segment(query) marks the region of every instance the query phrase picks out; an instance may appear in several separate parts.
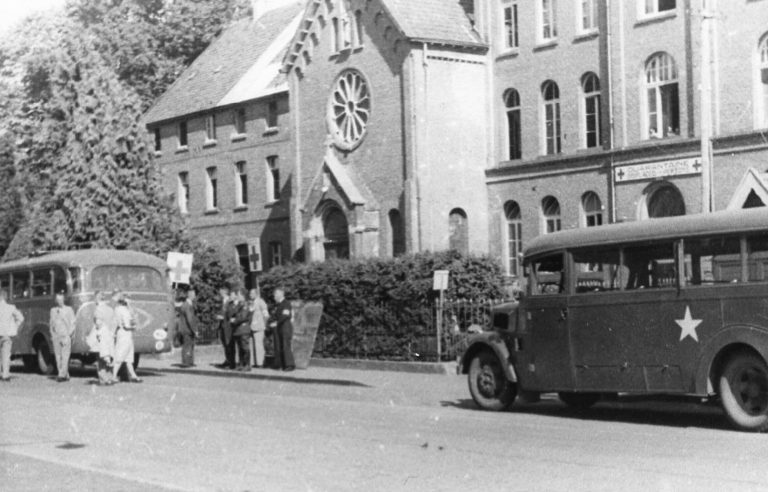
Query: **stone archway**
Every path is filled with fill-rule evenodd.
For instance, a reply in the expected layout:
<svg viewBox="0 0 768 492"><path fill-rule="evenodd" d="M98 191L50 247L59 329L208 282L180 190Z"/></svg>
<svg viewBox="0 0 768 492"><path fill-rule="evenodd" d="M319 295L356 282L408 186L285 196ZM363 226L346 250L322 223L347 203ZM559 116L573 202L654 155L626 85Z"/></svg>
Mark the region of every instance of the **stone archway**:
<svg viewBox="0 0 768 492"><path fill-rule="evenodd" d="M664 181L651 184L645 189L638 213L640 220L644 219L686 215L686 207L682 194L676 186L668 182Z"/></svg>

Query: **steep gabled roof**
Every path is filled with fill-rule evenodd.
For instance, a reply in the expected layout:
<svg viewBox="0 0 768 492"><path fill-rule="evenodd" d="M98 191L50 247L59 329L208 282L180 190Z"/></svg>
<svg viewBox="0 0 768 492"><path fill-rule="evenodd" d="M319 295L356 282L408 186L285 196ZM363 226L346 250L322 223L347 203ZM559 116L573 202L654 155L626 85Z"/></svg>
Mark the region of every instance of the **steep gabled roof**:
<svg viewBox="0 0 768 492"><path fill-rule="evenodd" d="M480 46L484 44L474 29L466 12L462 6L460 0L380 0L391 15L405 36L413 40L441 43L463 46Z"/></svg>
<svg viewBox="0 0 768 492"><path fill-rule="evenodd" d="M298 17L303 10L303 6L297 2L265 13L255 21L248 19L237 22L225 30L179 77L176 81L155 103L143 117L148 125L212 109L216 107L256 98L287 89L285 76L279 72L280 63L298 21ZM245 77L251 82L245 85L241 82Z"/></svg>

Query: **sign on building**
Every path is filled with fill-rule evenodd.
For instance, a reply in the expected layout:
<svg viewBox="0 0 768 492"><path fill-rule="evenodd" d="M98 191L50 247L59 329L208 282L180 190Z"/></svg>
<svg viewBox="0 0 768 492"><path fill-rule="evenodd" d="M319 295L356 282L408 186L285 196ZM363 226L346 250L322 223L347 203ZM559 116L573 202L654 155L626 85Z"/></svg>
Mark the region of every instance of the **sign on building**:
<svg viewBox="0 0 768 492"><path fill-rule="evenodd" d="M167 256L167 264L169 268L170 281L177 284L189 284L192 270L193 256L192 254L185 254L177 252L169 252Z"/></svg>
<svg viewBox="0 0 768 492"><path fill-rule="evenodd" d="M622 166L618 167L614 170L616 182L624 182L644 180L650 180L664 177L696 174L700 174L702 166L700 158L687 158L681 159L664 161L633 165Z"/></svg>
<svg viewBox="0 0 768 492"><path fill-rule="evenodd" d="M248 241L248 256L250 268L250 272L262 272L262 262L261 251L260 238L256 238Z"/></svg>

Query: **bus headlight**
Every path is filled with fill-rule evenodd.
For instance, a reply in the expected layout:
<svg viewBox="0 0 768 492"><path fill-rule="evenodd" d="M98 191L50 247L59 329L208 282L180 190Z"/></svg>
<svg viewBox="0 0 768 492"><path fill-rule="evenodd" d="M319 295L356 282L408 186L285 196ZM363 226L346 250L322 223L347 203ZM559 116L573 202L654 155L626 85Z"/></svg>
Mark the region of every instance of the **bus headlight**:
<svg viewBox="0 0 768 492"><path fill-rule="evenodd" d="M155 348L157 352L162 351L164 348L164 342L160 341L158 341L157 343L156 341Z"/></svg>
<svg viewBox="0 0 768 492"><path fill-rule="evenodd" d="M166 340L168 335L166 331L162 329L158 329L153 332L153 336L155 340L160 341Z"/></svg>

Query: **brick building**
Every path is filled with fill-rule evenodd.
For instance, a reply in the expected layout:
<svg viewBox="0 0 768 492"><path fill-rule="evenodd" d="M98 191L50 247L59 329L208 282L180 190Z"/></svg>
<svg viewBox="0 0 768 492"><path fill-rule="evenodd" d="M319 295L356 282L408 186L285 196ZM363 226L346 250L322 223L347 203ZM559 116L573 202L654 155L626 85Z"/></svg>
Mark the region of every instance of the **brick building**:
<svg viewBox="0 0 768 492"><path fill-rule="evenodd" d="M768 165L768 0L722 2L703 18L701 0L644 0L617 2L602 0L309 0L300 8L293 3L232 27L195 62L148 114L148 128L155 134L169 185L187 208L192 226L205 236L237 247L259 238L266 266L296 255L312 261L333 257L391 256L399 253L451 248L501 257L510 276L519 275L519 253L529 239L554 230L702 211L702 128L712 133L712 209L768 204ZM710 124L702 126L701 74L710 74ZM238 202L239 164L245 163L248 185L247 209ZM219 194L213 208L209 197L213 178ZM277 114L277 131L264 121ZM181 145L182 124L186 125L187 145ZM244 132L231 130L244 120Z"/></svg>

